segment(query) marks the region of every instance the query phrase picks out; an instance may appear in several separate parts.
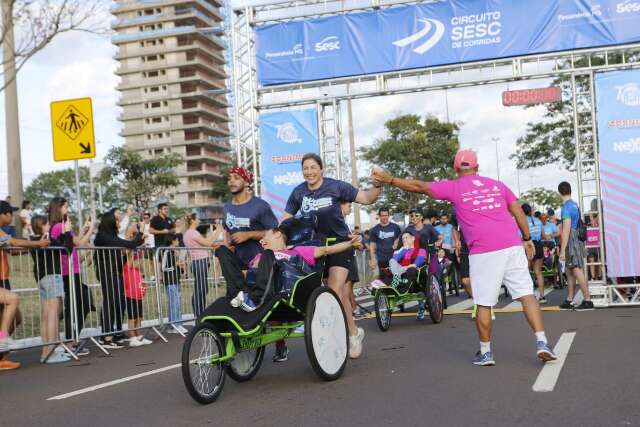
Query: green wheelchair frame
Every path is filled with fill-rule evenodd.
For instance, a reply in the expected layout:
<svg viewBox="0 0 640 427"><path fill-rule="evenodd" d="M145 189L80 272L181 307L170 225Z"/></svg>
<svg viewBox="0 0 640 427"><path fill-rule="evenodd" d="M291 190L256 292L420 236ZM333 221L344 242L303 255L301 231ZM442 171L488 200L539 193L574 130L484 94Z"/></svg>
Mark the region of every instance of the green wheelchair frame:
<svg viewBox="0 0 640 427"><path fill-rule="evenodd" d="M346 316L339 298L332 290L322 285L322 274L314 272L297 280L289 294L279 294L266 301L253 312L247 313L238 308L230 308L230 298L223 297L215 301L197 321L196 325L189 333L184 343L182 355L182 374L185 385L192 398L202 404L212 403L218 398L224 386L226 375L238 382L248 381L256 375L262 363L266 346L283 339L304 338L307 354L312 368L321 379L329 381L339 378L344 371L348 357L348 338ZM240 316L254 316L249 327L236 320ZM304 332L295 331L304 325ZM211 313L210 311L219 310L222 314Z"/></svg>
<svg viewBox="0 0 640 427"><path fill-rule="evenodd" d="M376 289L374 293L374 302L377 325L381 331L387 331L391 323L391 315L397 306L415 301L424 302L433 323L440 323L443 319L443 303L441 286L436 276L428 272L428 265L426 264L418 269L416 283L411 283L403 290L393 286L384 286ZM414 286L418 286L421 289L416 292ZM411 292L413 287L414 292Z"/></svg>

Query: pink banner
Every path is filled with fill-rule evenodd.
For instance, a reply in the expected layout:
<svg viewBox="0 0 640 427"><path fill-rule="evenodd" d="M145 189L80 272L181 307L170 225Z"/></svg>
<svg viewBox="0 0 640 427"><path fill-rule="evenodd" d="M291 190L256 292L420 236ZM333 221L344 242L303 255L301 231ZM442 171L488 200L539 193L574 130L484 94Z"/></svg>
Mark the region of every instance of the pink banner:
<svg viewBox="0 0 640 427"><path fill-rule="evenodd" d="M587 236L586 247L594 247L599 248L600 246L600 236L599 229L597 228L587 228Z"/></svg>

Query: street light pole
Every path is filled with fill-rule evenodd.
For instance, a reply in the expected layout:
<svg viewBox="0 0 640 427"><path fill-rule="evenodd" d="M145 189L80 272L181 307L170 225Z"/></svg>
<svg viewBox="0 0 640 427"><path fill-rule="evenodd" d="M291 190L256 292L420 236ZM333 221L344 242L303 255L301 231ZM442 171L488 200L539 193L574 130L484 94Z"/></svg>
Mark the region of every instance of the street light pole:
<svg viewBox="0 0 640 427"><path fill-rule="evenodd" d="M23 190L21 157L17 92L15 58L14 34L12 14L14 1L10 0L2 0L2 16L4 28L4 38L2 47L3 51L4 77L5 87L4 91L5 101L5 116L7 147L7 177L10 196L13 204L18 206L22 203L23 197ZM21 225L18 219L16 224Z"/></svg>
<svg viewBox="0 0 640 427"><path fill-rule="evenodd" d="M501 139L498 137L493 137L492 140L495 144L496 161L497 173L497 179L500 180L500 174L499 161L498 142Z"/></svg>

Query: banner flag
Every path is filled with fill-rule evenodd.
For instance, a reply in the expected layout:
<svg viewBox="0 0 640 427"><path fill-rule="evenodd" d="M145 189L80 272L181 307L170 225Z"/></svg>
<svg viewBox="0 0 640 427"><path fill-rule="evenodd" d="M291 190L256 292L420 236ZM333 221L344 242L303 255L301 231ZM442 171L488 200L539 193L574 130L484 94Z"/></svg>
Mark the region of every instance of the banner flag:
<svg viewBox="0 0 640 427"><path fill-rule="evenodd" d="M304 181L301 165L301 160L304 154L312 152L319 154L319 142L317 112L315 108L311 109L266 113L260 114L259 125L261 145L262 185L262 198L270 204L277 217L282 216L288 198L294 187Z"/></svg>
<svg viewBox="0 0 640 427"><path fill-rule="evenodd" d="M629 43L640 41L640 0L537 0L533 1L511 0L449 0L444 2L416 4L378 10L264 25L256 29L258 82L263 86L412 69L442 65Z"/></svg>
<svg viewBox="0 0 640 427"><path fill-rule="evenodd" d="M599 145L599 164L600 168L604 231L608 276L613 277L640 276L640 70L626 70L596 74L596 87L597 122Z"/></svg>

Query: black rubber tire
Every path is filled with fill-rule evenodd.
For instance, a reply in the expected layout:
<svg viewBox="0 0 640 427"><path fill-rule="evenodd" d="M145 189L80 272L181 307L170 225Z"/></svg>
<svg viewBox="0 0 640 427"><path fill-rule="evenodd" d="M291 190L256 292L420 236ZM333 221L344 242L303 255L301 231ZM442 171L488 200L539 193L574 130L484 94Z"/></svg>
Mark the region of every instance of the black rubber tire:
<svg viewBox="0 0 640 427"><path fill-rule="evenodd" d="M374 304L376 316L376 321L378 326L381 331L385 332L389 330L391 321L391 313L387 294L384 292L378 291L375 297ZM386 310L381 314L382 309ZM386 317L384 314L386 311Z"/></svg>
<svg viewBox="0 0 640 427"><path fill-rule="evenodd" d="M319 287L313 291L310 297L306 308L305 319L305 343L307 355L314 372L322 379L326 381L332 381L338 379L343 373L349 357L349 336L347 327L346 316L340 300L333 290L326 287ZM313 323L316 313L316 309L317 303L320 298L325 299L325 295L330 295L338 305L333 307L339 308L339 314L342 319L342 323L338 318L336 325L342 324L344 331L344 348L340 349L344 354L338 356L342 357L342 361L334 372L327 372L321 365L319 361L314 348ZM334 336L333 338L338 339Z"/></svg>
<svg viewBox="0 0 640 427"><path fill-rule="evenodd" d="M441 287L435 275L429 274L427 278L426 289L425 291L426 295L426 302L430 317L433 323L436 324L442 322L444 315L444 305L442 297Z"/></svg>
<svg viewBox="0 0 640 427"><path fill-rule="evenodd" d="M224 362L220 362L215 364L219 371L215 385L215 389L210 393L204 394L197 390L196 386L194 385L190 369L190 352L194 339L201 335L208 335L214 340L217 350L221 355L225 351L224 340L220 336L212 325L205 322L197 324L189 333L183 345L182 356L182 375L185 386L193 399L199 403L204 404L208 404L214 402L223 390L226 377Z"/></svg>
<svg viewBox="0 0 640 427"><path fill-rule="evenodd" d="M239 372L234 365L235 358L233 361L227 363L226 368L226 372L228 376L237 382L245 382L250 380L256 375L260 368L264 357L265 352L265 348L264 346L255 350L255 356L249 369L244 372ZM236 356L244 357L250 352L243 352Z"/></svg>

